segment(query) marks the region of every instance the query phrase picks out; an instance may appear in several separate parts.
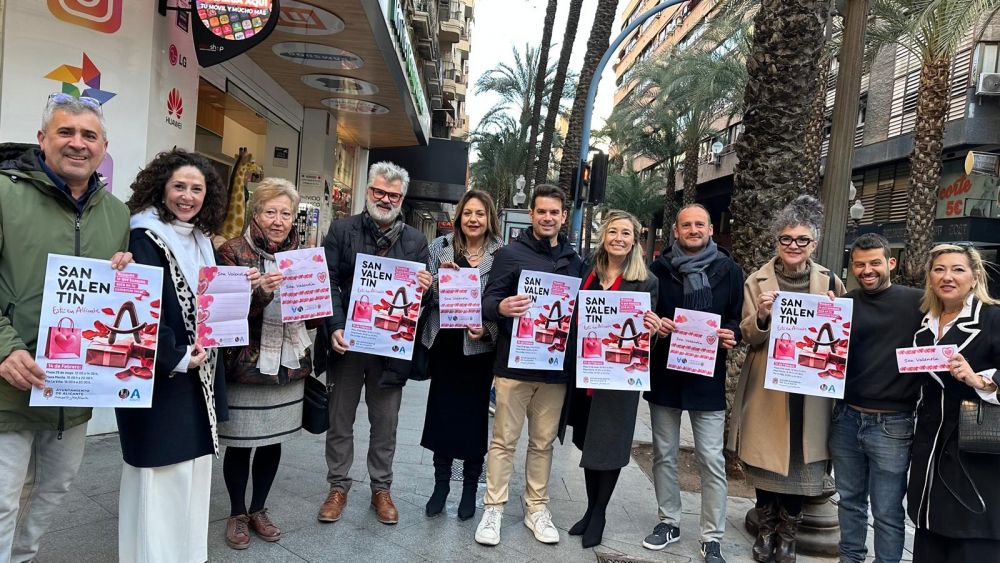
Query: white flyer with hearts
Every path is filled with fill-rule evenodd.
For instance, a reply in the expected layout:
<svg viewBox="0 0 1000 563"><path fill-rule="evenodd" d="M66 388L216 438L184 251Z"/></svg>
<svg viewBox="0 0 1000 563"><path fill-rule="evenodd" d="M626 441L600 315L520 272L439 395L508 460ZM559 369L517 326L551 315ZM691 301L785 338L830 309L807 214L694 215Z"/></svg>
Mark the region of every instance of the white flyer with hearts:
<svg viewBox="0 0 1000 563"><path fill-rule="evenodd" d="M691 373L708 377L714 377L719 345L717 333L721 322L721 315L693 310L676 308L674 319L677 328L670 336L670 344L667 362L667 369Z"/></svg>
<svg viewBox="0 0 1000 563"><path fill-rule="evenodd" d="M213 348L248 345L249 340L249 327L248 318L251 302L251 284L247 276L248 267L228 266L206 266L199 269L199 281L197 289L197 327L198 343L205 348Z"/></svg>
<svg viewBox="0 0 1000 563"><path fill-rule="evenodd" d="M482 328L482 299L479 270L475 268L463 268L458 270L450 269L442 269L438 271L439 293L440 328L445 329L473 327L471 328Z"/></svg>
<svg viewBox="0 0 1000 563"><path fill-rule="evenodd" d="M279 289L281 302L282 322L302 321L330 316L332 312L332 300L329 282L329 274L324 249L320 247L312 247L278 253L274 254L279 270L284 276Z"/></svg>

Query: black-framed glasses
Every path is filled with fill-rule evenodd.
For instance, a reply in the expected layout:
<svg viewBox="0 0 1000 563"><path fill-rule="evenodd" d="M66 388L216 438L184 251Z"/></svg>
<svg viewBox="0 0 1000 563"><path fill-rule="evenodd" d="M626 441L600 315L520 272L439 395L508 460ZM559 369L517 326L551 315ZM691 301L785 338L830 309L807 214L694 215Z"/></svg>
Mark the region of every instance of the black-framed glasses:
<svg viewBox="0 0 1000 563"><path fill-rule="evenodd" d="M806 247L814 241L814 239L806 236L793 237L788 235L777 236L778 243L785 247L789 247L794 243L797 247L802 248Z"/></svg>
<svg viewBox="0 0 1000 563"><path fill-rule="evenodd" d="M397 204L403 199L403 194L401 193L388 192L370 185L369 188L375 200L387 199L392 204Z"/></svg>
<svg viewBox="0 0 1000 563"><path fill-rule="evenodd" d="M56 92L48 95L48 104L56 106L63 105L68 105L74 103L80 103L102 115L102 109L101 102L95 98L86 96L74 96L70 94L62 92Z"/></svg>

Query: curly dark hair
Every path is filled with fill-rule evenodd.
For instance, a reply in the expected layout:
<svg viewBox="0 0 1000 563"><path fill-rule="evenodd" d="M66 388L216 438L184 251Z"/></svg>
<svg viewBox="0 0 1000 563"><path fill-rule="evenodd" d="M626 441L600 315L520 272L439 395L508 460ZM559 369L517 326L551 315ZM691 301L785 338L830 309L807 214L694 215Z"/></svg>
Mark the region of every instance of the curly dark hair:
<svg viewBox="0 0 1000 563"><path fill-rule="evenodd" d="M176 170L185 166L194 166L205 176L206 189L205 198L201 209L194 219L193 224L200 230L209 235L217 232L225 219L227 208L227 190L215 169L206 158L180 148L158 153L147 166L139 172L131 186L132 194L126 204L133 214L154 206L163 222L171 222L177 217L168 210L164 202L164 192L167 183Z"/></svg>

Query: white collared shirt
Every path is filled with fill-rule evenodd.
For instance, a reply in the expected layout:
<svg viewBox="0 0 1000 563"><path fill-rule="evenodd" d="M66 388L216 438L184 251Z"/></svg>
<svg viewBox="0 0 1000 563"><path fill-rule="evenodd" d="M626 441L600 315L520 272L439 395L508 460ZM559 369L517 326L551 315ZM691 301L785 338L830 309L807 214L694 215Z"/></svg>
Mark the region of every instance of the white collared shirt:
<svg viewBox="0 0 1000 563"><path fill-rule="evenodd" d="M942 336L946 334L956 323L958 319L970 316L972 312L972 306L973 296L970 292L961 311L953 320L948 323L938 333L939 317L930 312L925 315L925 324L931 329L934 340L934 345L938 344ZM975 390L982 400L994 404L1000 405L1000 398L998 398L998 392L1000 388L996 388L991 392L984 391L977 388ZM987 385L994 385L993 376L998 369L992 368L977 373Z"/></svg>

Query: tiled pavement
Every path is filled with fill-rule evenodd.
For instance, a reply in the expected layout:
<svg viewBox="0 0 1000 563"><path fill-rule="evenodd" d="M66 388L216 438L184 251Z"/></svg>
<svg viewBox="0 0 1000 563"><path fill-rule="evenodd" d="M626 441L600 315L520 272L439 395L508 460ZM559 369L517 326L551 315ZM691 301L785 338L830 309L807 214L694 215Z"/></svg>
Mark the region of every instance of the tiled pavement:
<svg viewBox="0 0 1000 563"><path fill-rule="evenodd" d="M404 390L394 470L393 496L400 513L399 523L391 527L378 523L370 507L365 460L368 426L364 404L357 414L355 460L351 474L356 481L342 520L327 525L316 521L316 513L327 492L322 437L306 434L284 445L281 464L268 504L270 516L284 530L281 541L269 544L254 537L249 549L240 552L229 549L223 540L228 504L219 461L215 462L210 513L209 560L250 562L353 561L402 563L412 561L500 561L504 563L595 561L598 554L626 561L700 562L698 535L699 494L683 493L682 540L657 553L642 548L640 542L657 521L653 485L634 462L624 469L611 502L603 545L593 549L581 549L578 538L564 532L583 514L586 504L582 470L578 467L579 453L570 443L556 446L550 486L551 509L563 539L555 546L539 544L524 525L521 503L513 500L505 509L501 545L492 548L477 545L472 538L482 510L472 519L461 523L455 515L461 484L454 481L445 515L428 519L423 508L433 486L431 453L419 447L428 383L410 383ZM41 563L115 562L117 555L117 510L121 460L117 435L89 437L84 462L61 516L44 539L37 559ZM749 562L750 537L741 524L751 501L731 496L728 507L728 527L722 551L730 563ZM524 438L522 437L510 491L523 491ZM648 409L641 401L636 440L650 440ZM802 563L831 562L835 559L800 557Z"/></svg>

